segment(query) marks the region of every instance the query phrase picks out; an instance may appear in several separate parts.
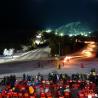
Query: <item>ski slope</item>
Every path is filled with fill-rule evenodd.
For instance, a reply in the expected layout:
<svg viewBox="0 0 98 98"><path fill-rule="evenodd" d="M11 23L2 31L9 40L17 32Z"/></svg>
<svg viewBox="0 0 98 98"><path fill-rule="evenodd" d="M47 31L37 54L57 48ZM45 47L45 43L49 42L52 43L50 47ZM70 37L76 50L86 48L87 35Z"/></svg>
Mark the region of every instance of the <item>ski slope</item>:
<svg viewBox="0 0 98 98"><path fill-rule="evenodd" d="M48 47L44 47L46 48L41 48L33 50L23 53L19 54L15 54L12 56L0 57L0 63L12 62L17 61L21 61L34 60L38 60L48 58L50 54L50 48Z"/></svg>

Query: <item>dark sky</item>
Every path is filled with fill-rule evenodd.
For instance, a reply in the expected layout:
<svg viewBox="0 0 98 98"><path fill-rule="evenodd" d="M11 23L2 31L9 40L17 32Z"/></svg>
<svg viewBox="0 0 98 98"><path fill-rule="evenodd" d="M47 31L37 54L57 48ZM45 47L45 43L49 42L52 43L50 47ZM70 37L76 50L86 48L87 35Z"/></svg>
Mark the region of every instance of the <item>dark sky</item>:
<svg viewBox="0 0 98 98"><path fill-rule="evenodd" d="M1 33L0 37L0 41L2 41L5 36L6 35L7 35L6 38L8 42L10 38L11 40L11 41L18 38L18 40L20 40L22 36L23 40L26 36L30 36L32 31L33 32L39 29L47 27L51 27L55 28L68 23L71 22L76 21L80 21L84 23L87 23L91 28L95 29L98 25L98 0L2 0L0 4L1 8L0 9L1 11L0 16L1 14L0 23L1 27L0 28L0 33ZM12 38L11 36L12 34Z"/></svg>

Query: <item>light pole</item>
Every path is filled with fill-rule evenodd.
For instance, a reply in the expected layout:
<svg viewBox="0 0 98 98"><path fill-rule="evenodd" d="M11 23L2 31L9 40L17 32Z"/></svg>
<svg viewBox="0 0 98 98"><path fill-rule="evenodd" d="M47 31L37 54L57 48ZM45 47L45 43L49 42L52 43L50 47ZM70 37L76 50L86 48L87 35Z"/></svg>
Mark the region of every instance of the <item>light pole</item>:
<svg viewBox="0 0 98 98"><path fill-rule="evenodd" d="M59 57L61 54L61 44L59 40ZM59 37L60 35L60 40L64 35L64 33L60 33Z"/></svg>
<svg viewBox="0 0 98 98"><path fill-rule="evenodd" d="M60 45L60 41L59 43L59 57L61 53Z"/></svg>

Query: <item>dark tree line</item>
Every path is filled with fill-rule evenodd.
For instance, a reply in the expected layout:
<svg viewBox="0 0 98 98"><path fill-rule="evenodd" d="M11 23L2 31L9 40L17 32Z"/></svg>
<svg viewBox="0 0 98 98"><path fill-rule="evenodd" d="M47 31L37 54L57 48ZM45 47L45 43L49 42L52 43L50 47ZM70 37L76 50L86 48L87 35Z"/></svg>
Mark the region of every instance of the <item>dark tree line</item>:
<svg viewBox="0 0 98 98"><path fill-rule="evenodd" d="M62 55L62 56L68 54L72 53L73 52L77 51L85 46L84 42L83 41L85 38L80 36L74 37L69 37L68 35L62 36L58 36L54 34L56 33L52 32L48 34L47 35L44 31L44 36L47 40L48 38L48 42L50 49L51 47L51 55L54 56L55 54ZM80 40L82 40L81 42L77 42Z"/></svg>

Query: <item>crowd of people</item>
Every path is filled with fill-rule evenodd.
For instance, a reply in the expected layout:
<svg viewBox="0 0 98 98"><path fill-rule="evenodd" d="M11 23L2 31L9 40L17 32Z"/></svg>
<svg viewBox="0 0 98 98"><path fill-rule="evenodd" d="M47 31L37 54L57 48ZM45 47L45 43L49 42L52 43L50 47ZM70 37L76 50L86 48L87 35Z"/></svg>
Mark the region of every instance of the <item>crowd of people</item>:
<svg viewBox="0 0 98 98"><path fill-rule="evenodd" d="M0 98L98 98L98 74L94 71L96 70L91 70L89 74L78 74L80 73L73 74L70 76L67 74L60 74L56 72L49 73L47 76L45 76L39 73L35 76L23 74L23 77L21 79L17 79L17 77L15 75L7 76L2 79L0 83Z"/></svg>

